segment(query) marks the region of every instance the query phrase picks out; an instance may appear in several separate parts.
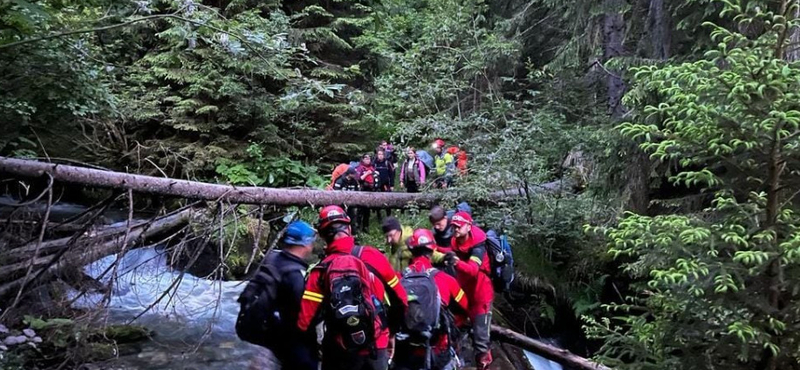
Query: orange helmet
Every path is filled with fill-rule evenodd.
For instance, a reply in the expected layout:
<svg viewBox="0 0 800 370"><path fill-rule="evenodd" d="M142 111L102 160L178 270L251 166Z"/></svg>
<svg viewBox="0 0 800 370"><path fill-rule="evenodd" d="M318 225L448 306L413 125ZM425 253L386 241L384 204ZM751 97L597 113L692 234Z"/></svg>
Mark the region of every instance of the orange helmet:
<svg viewBox="0 0 800 370"><path fill-rule="evenodd" d="M418 248L426 248L432 250L432 251L436 249L435 240L432 232L428 229L416 229L413 233L406 241L407 246L412 250Z"/></svg>
<svg viewBox="0 0 800 370"><path fill-rule="evenodd" d="M341 223L350 224L351 220L345 211L341 207L334 205L330 205L322 208L319 214L319 220L317 225L317 229L321 230L325 229L334 223Z"/></svg>

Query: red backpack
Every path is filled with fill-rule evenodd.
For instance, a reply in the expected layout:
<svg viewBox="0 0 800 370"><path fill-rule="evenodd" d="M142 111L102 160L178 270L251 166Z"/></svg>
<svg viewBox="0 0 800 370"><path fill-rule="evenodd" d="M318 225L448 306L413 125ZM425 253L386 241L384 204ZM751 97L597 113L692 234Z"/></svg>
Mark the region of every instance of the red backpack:
<svg viewBox="0 0 800 370"><path fill-rule="evenodd" d="M447 149L447 153L451 154L453 156L456 163L456 167L462 175L466 174L467 168L467 153L463 150L456 146L452 146Z"/></svg>
<svg viewBox="0 0 800 370"><path fill-rule="evenodd" d="M324 315L327 331L335 337L336 344L349 352L360 352L368 349L373 355L376 350L376 333L380 332L382 324L379 319L380 300L375 293L375 277L360 259L350 254L335 254L328 256L320 265L326 270L322 276L324 289L329 293Z"/></svg>

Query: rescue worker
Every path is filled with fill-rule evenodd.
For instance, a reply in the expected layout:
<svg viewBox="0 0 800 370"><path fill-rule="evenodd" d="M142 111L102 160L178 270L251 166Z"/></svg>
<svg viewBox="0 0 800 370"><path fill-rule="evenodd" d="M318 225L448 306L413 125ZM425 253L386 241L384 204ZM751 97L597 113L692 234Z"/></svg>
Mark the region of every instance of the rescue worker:
<svg viewBox="0 0 800 370"><path fill-rule="evenodd" d="M281 241L282 249L270 252L265 258L264 264L275 266L282 276L277 289L276 303L283 327L282 333L283 337L274 348L270 348L275 356L280 362L283 369L316 370L318 366L315 356L310 346L313 342L314 337L304 338L302 333L296 327L305 285L305 274L308 268L306 261L313 251L313 243L316 238L316 231L307 223L303 221L294 221L288 225Z"/></svg>
<svg viewBox="0 0 800 370"><path fill-rule="evenodd" d="M452 154L448 153L444 148L445 144L444 140L440 139L436 139L432 145L435 153L434 157L435 171L435 175L434 188L440 188L445 189L452 185L453 178L456 169L455 164L455 160Z"/></svg>
<svg viewBox="0 0 800 370"><path fill-rule="evenodd" d="M494 291L490 276L491 268L486 243L486 233L478 227L473 225L473 220L469 213L461 211L455 213L450 221L454 228L454 234L451 240L452 247L450 252L443 248L444 255L438 254L433 257L435 261L444 263L446 268L454 268L458 282L465 291L469 300L469 315L473 325L472 334L473 346L475 350L477 370L486 370L492 361L492 356L490 346L491 306L494 298Z"/></svg>
<svg viewBox="0 0 800 370"><path fill-rule="evenodd" d="M432 357L430 370L452 370L457 368L456 346L453 341L457 339L460 333L456 327L457 323L467 323L468 298L455 278L447 274L433 270L431 258L437 248L431 231L427 229L416 229L407 241L407 245L413 256L407 271L416 272L434 271L433 279L438 289L443 310L450 311L443 316L447 320L440 320L440 328L431 340L431 353ZM425 369L426 348L416 347L405 345L403 341L398 341L397 354L395 364L395 370L420 370Z"/></svg>
<svg viewBox="0 0 800 370"><path fill-rule="evenodd" d="M397 218L390 216L384 219L382 223L382 230L385 236L388 247L386 254L395 271L404 271L408 265L411 258L411 251L406 247L406 242L412 233L412 229L406 226L402 226Z"/></svg>
<svg viewBox="0 0 800 370"><path fill-rule="evenodd" d="M320 211L317 229L327 244L324 251L327 256L335 254L352 254L361 259L373 275L381 281L376 286L375 295L388 297L388 322L381 322L375 333L375 353L349 353L332 345L336 333L325 333L322 351L322 370L386 370L393 351L390 347L390 338L399 326L408 304L405 290L399 282L399 277L383 254L378 250L369 246L359 247L360 253L354 254L356 247L350 224L351 220L340 206L331 205L325 207ZM313 269L309 275L303 295L298 320L298 326L301 331L306 331L311 327L326 293L320 278L324 272L320 269ZM376 317L376 320L385 320L386 318Z"/></svg>

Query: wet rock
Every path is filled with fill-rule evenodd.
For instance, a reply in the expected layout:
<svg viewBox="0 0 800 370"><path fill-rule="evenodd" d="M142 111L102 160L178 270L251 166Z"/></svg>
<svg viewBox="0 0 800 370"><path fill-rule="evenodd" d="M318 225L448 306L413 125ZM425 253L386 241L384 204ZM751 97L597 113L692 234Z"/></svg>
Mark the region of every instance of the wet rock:
<svg viewBox="0 0 800 370"><path fill-rule="evenodd" d="M6 338L3 342L6 346L12 346L24 343L26 342L28 338L26 336L22 335L23 336L10 336Z"/></svg>
<svg viewBox="0 0 800 370"><path fill-rule="evenodd" d="M0 351L8 351L8 347L4 346L6 345L0 344Z"/></svg>
<svg viewBox="0 0 800 370"><path fill-rule="evenodd" d="M10 331L9 330L5 325L0 324L0 334L6 334Z"/></svg>
<svg viewBox="0 0 800 370"><path fill-rule="evenodd" d="M78 352L78 356L84 361L92 362L93 361L102 361L110 359L116 357L117 353L114 345L103 343L88 343L84 346L81 346Z"/></svg>
<svg viewBox="0 0 800 370"><path fill-rule="evenodd" d="M159 352L142 352L136 357L147 359L149 364L156 366L161 366L165 365L169 362L169 358L165 353Z"/></svg>
<svg viewBox="0 0 800 370"><path fill-rule="evenodd" d="M42 343L43 341L41 337L37 336L36 336L31 339L31 341L34 343Z"/></svg>
<svg viewBox="0 0 800 370"><path fill-rule="evenodd" d="M137 325L111 325L102 330L100 334L102 336L118 343L128 343L135 342L147 339L151 336L151 331L143 326Z"/></svg>
<svg viewBox="0 0 800 370"><path fill-rule="evenodd" d="M28 337L31 338L35 337L36 335L35 331L32 329L28 328L23 330L23 334Z"/></svg>

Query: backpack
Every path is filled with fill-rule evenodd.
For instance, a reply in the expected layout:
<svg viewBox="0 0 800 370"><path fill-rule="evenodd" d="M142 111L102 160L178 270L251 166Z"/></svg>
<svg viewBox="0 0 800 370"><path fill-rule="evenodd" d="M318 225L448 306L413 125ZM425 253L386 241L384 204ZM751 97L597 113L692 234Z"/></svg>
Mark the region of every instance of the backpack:
<svg viewBox="0 0 800 370"><path fill-rule="evenodd" d="M283 277L277 267L271 264L260 264L258 271L245 288L239 297L240 309L235 326L237 336L243 340L263 347L274 348L278 336L273 335L283 327L277 305L278 288Z"/></svg>
<svg viewBox="0 0 800 370"><path fill-rule="evenodd" d="M494 288L497 292L504 292L509 291L514 280L514 270L512 250L505 235L499 236L494 230L490 230L486 233L487 239L487 251L489 255L491 264L491 277Z"/></svg>
<svg viewBox="0 0 800 370"><path fill-rule="evenodd" d="M421 163L424 165L427 177L431 172L432 168L434 168L435 164L435 160L427 151L423 150L417 150L416 154Z"/></svg>
<svg viewBox="0 0 800 370"><path fill-rule="evenodd" d="M408 294L408 307L403 325L403 332L408 335L410 340L415 343L424 343L432 337L439 324L439 320L441 305L441 299L439 291L434 279L435 274L439 271L433 269L422 272L409 271L404 274L400 282Z"/></svg>
<svg viewBox="0 0 800 370"><path fill-rule="evenodd" d="M349 352L358 352L365 349L369 350L372 355L376 354L375 339L377 310L380 302L373 292L373 276L362 261L358 257L347 254L337 254L324 263L322 267L326 270L323 275L324 285L330 294L328 298L328 306L324 314L324 318L327 330L338 335L336 341L339 346Z"/></svg>
<svg viewBox="0 0 800 370"><path fill-rule="evenodd" d="M327 188L328 190L332 190L337 179L342 175L350 168L350 164L344 164L344 163L336 166L332 174L331 182L329 186Z"/></svg>
<svg viewBox="0 0 800 370"><path fill-rule="evenodd" d="M412 345L425 346L426 350L426 369L430 369L431 355L430 341L440 329L441 303L441 297L433 276L439 271L435 269L430 269L423 272L407 271L403 276L400 282L408 294L408 308L406 312L400 337ZM444 333L449 336L449 327L445 327L448 332Z"/></svg>
<svg viewBox="0 0 800 370"><path fill-rule="evenodd" d="M463 150L456 146L452 146L447 148L447 152L453 156L455 163L456 167L461 174L465 174L467 169L467 153Z"/></svg>

